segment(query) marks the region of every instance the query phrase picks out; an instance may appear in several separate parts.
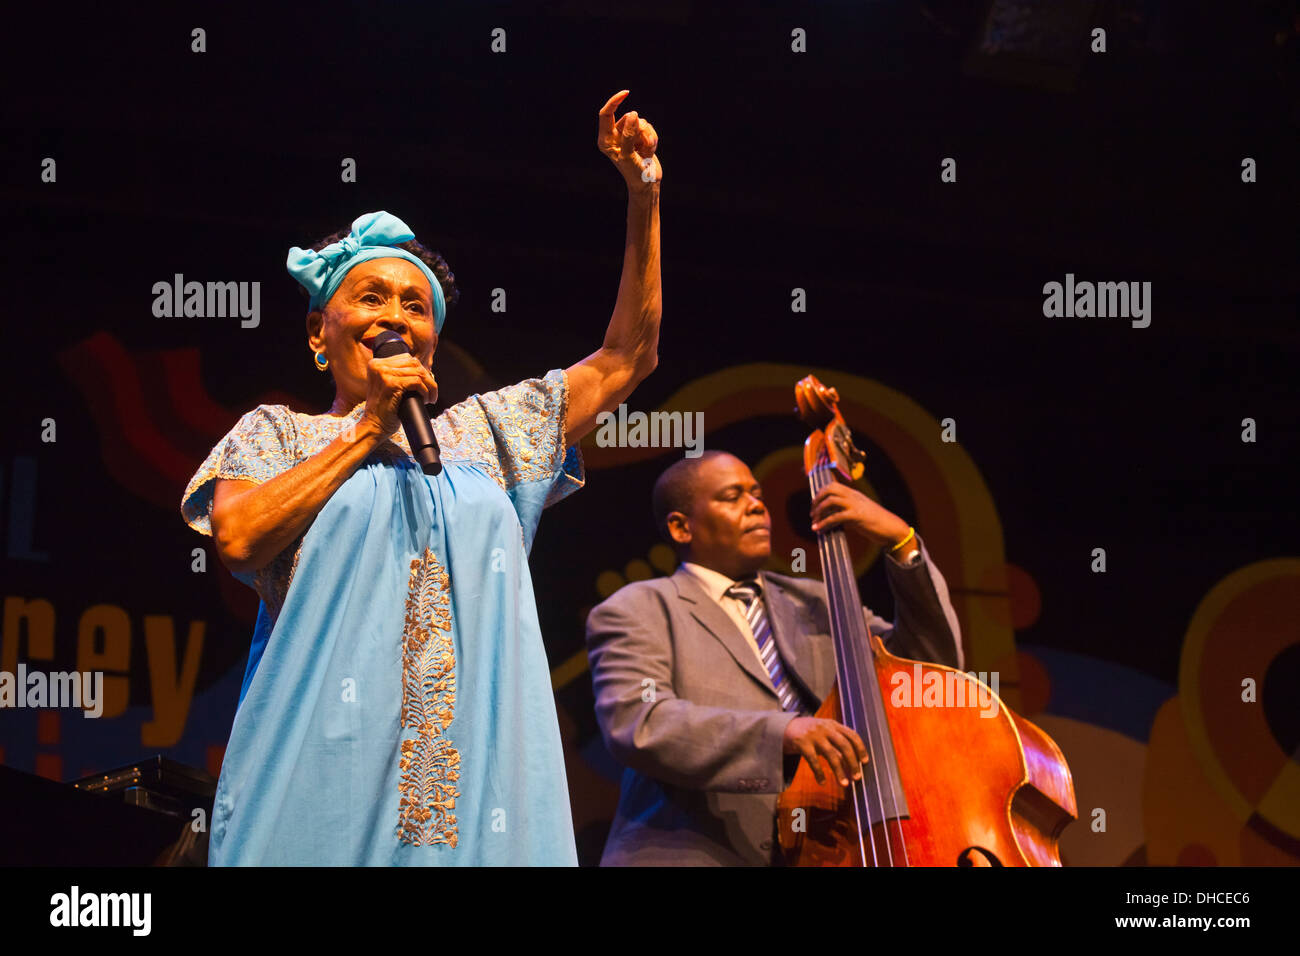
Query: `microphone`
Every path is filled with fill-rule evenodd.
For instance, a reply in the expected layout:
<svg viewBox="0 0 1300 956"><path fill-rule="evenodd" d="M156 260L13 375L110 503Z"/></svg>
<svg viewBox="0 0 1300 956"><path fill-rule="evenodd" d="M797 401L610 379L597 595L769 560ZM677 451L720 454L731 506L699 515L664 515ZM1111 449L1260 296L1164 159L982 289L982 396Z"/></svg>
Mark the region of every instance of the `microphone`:
<svg viewBox="0 0 1300 956"><path fill-rule="evenodd" d="M399 416L413 456L425 474L435 476L442 471L440 452L431 422L422 402L422 394L409 389L403 396L399 405ZM387 329L373 340L372 353L377 359L402 354L410 354L409 348L399 334Z"/></svg>

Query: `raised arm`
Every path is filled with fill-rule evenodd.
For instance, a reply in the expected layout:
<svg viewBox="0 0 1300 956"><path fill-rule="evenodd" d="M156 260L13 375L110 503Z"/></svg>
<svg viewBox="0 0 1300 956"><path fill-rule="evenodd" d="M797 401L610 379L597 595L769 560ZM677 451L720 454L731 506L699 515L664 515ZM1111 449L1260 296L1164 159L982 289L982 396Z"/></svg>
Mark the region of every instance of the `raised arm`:
<svg viewBox="0 0 1300 956"><path fill-rule="evenodd" d="M616 303L601 348L566 370L569 394L565 428L565 446L575 443L596 427L599 413L614 410L656 366L661 306L659 198L662 169L656 155L657 135L652 125L632 111L615 120L614 111L629 93L624 89L610 98L598 113L598 147L618 168L628 186L627 230L623 266Z"/></svg>

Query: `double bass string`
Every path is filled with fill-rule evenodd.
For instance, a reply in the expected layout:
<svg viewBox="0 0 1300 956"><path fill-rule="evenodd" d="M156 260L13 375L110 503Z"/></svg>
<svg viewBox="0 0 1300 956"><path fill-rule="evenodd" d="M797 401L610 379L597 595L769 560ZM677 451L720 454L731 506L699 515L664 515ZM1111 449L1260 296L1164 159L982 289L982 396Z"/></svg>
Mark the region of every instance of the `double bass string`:
<svg viewBox="0 0 1300 956"><path fill-rule="evenodd" d="M872 847L873 866L880 866L872 822L869 780L874 779L875 792L882 822L886 820L880 774L879 750L884 750L884 740L878 748L876 744L877 733L874 723L864 708L864 702L854 688L862 688L863 664L857 653L859 641L853 640L856 630L844 615L848 613L846 596L854 591L851 581L847 580L851 573L844 533L841 529L833 529L823 535L822 559L828 590L834 588L830 604L840 639L836 652L837 662L841 667L839 696L842 716L847 708L844 723L862 731L866 739L869 756L869 773L860 782L850 779L859 827L859 842L869 839ZM814 485L817 492L835 480L828 461L824 461ZM893 865L892 847L886 837L885 848L889 865ZM865 866L866 857L863 851L862 859Z"/></svg>
<svg viewBox="0 0 1300 956"><path fill-rule="evenodd" d="M840 602L834 600L834 594L840 590L841 585L837 578L837 561L833 560L831 539L835 531L818 533L819 550L829 597L828 605L832 620L832 635L843 636L846 623L840 619ZM844 652L845 642L840 640L835 653L841 722L850 727L860 726L861 722L854 719L856 713L854 695L846 692L849 686L848 671L852 664ZM861 859L866 864L865 835L870 833L870 806L866 789L868 780L864 774L860 794L857 782L850 777ZM813 496L827 485L825 459L817 464L809 475ZM867 731L867 745L871 767L876 767L877 759L869 730ZM872 866L879 865L874 839L872 839Z"/></svg>
<svg viewBox="0 0 1300 956"><path fill-rule="evenodd" d="M880 693L875 669L871 664L873 653L869 643L870 635L860 617L861 608L856 589L851 580L849 593L854 596L854 611L858 613L857 621L863 626L863 638L855 642L852 651L855 661L862 661L861 668L866 677L857 685L867 697L863 707L871 706L872 712L870 725L881 738L880 748L884 761L884 774L889 786L889 798L887 807L880 779L880 767L877 768L876 784L882 812L886 843L890 854L890 866L896 865L887 833L891 822L897 827L904 866L910 866L897 795L893 785L898 777L896 761L884 708L873 706ZM852 579L852 564L845 535L841 533L838 543L843 552L845 572Z"/></svg>
<svg viewBox="0 0 1300 956"><path fill-rule="evenodd" d="M875 774L878 763L874 739L857 695L850 691L854 685L850 675L859 672L859 663L851 652L852 643L848 638L849 623L842 617L844 602L838 598L843 594L842 570L836 545L842 535L833 530L824 533L822 553L824 574L830 598L829 605L836 627L835 632L839 638L836 655L839 672L839 700L843 724L864 730L871 765L869 771ZM855 814L857 818L860 850L864 864L866 859L863 841L871 837L873 866L879 866L877 850L871 831L871 804L867 778L864 774L859 793L859 782L850 778ZM814 484L815 490L827 487L833 479L828 473L828 465L822 464Z"/></svg>
<svg viewBox="0 0 1300 956"><path fill-rule="evenodd" d="M889 806L885 805L884 789L880 783L880 767L877 768L876 779L877 792L882 808L882 816L891 866L896 865L893 859L892 846L887 835L891 820L898 831L904 866L910 866L894 782L898 778L896 762L884 709L872 706L879 693L879 686L874 669L871 665L872 651L869 643L870 635L861 618L861 604L857 597L856 585L853 580L851 556L848 549L847 536L842 532L835 543L841 552L844 574L849 578L844 593L854 595L853 609L857 614L856 621L862 625L863 639L853 641L852 655L860 672L866 674L857 686L868 698L862 702L864 707L871 707L872 715L869 725L881 738L881 750L885 761L884 772L889 785Z"/></svg>
<svg viewBox="0 0 1300 956"><path fill-rule="evenodd" d="M841 641L845 666L845 678L850 668L858 679L854 686L869 697L850 703L850 712L854 711L854 705L864 708L863 716L876 791L886 834L885 847L891 866L895 865L892 849L887 833L891 821L897 827L902 855L902 865L910 866L895 785L896 761L887 736L887 725L876 727L877 721L883 718L879 708L873 708L869 716L865 711L871 704L870 687L864 681L868 677L874 682L876 678L870 662L869 634L863 626L863 640L852 639L859 629L846 621L839 620L846 641ZM834 576L838 594L844 600L832 602L838 620L841 613L848 613L847 598L857 593L852 578L852 564L846 537L842 532L827 536L827 543L835 560L828 562L826 553L822 554L828 582ZM877 749L886 759L885 773L889 786L888 809L880 776L880 765ZM822 481L813 483L815 491L835 480L827 464L820 469ZM846 685L842 678L840 698L843 713ZM867 779L862 781L864 803L867 797ZM855 810L857 810L857 782L852 782L855 789ZM859 611L860 601L853 600L854 611ZM872 837L873 859L876 855L874 832ZM874 746L877 734L880 738L880 748ZM869 803L866 823L870 827ZM854 619L862 623L860 615Z"/></svg>
<svg viewBox="0 0 1300 956"><path fill-rule="evenodd" d="M880 810L881 821L887 830L888 824L881 778L881 755L887 751L887 741L867 708L867 703L860 695L868 670L860 654L863 642L858 639L854 625L845 620L842 625L844 638L841 642L847 668L855 674L857 681L847 686L841 684L841 699L848 695L862 715L860 724L867 738L871 767L871 778L874 782L876 803ZM850 586L851 569L845 532L838 529L830 543L835 555L838 601L842 614L850 614L848 606L852 602L854 611L860 612L858 603L848 601L849 595L856 593ZM868 812L866 833L872 841L873 855L876 851L875 832ZM886 833L885 846L889 867L894 865L892 847ZM861 783L865 799L868 793L868 782L866 776Z"/></svg>
<svg viewBox="0 0 1300 956"><path fill-rule="evenodd" d="M897 795L894 789L894 782L898 777L896 759L888 729L887 718L882 707L872 707L872 726L881 738L881 748L885 761L884 773L889 784L889 808L885 807L884 791L879 782L879 767L876 777L878 794L882 808L882 820L886 834L886 844L890 852L890 866L895 865L887 833L891 819L898 832L904 866L910 866L905 835L903 831ZM863 640L854 642L852 651L855 661L862 660L867 680L860 681L858 686L868 697L863 706L868 706L881 693L874 669L871 665L872 651L869 642L869 634L861 618L861 604L857 598L856 584L852 580L852 563L848 548L847 535L841 534L837 542L842 554L844 572L849 578L847 593L854 594L854 611L858 613L857 621L863 625ZM877 726L876 720L883 721Z"/></svg>

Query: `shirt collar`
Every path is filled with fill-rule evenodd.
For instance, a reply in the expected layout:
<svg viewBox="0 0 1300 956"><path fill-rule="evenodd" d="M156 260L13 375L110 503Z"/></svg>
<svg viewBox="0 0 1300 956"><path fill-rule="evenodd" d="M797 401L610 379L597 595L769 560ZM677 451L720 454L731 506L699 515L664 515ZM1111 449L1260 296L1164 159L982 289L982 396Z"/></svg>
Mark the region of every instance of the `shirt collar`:
<svg viewBox="0 0 1300 956"><path fill-rule="evenodd" d="M704 587L709 596L716 602L723 598L727 589L737 582L725 574L692 562L682 562L681 567L697 579ZM754 580L758 581L761 590L761 581L756 575Z"/></svg>

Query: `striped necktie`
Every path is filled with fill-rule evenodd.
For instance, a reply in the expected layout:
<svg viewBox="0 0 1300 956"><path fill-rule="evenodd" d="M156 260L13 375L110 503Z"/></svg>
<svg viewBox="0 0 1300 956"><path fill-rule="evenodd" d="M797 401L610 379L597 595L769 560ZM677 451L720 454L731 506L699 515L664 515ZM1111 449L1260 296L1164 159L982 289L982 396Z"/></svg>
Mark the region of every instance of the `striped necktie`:
<svg viewBox="0 0 1300 956"><path fill-rule="evenodd" d="M780 655L776 647L761 597L761 584L755 579L747 579L735 583L725 591L726 596L738 599L744 607L747 619L760 652L761 659L768 672L784 710L799 714L808 712L803 706L797 688L786 677Z"/></svg>

